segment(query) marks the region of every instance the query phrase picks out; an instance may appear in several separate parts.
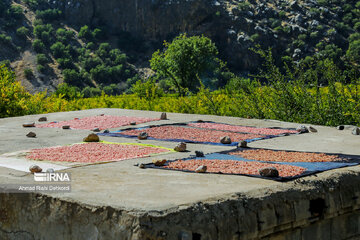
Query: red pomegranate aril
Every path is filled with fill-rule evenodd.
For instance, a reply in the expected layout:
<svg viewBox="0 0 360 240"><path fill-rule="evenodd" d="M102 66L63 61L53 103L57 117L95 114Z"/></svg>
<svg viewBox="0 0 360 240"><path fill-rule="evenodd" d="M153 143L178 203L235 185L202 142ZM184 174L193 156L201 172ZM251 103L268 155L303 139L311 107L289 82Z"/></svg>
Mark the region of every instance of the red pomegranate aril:
<svg viewBox="0 0 360 240"><path fill-rule="evenodd" d="M64 125L70 125L72 129L79 129L90 130L96 128L102 129L115 128L122 126L128 125L132 122L136 122L138 124L153 121L160 120L153 118L135 117L119 116L113 116L106 115L102 116L97 116L85 117L80 119L75 117L73 120L57 122L53 122L44 124L37 124L36 127L41 128L60 128Z"/></svg>
<svg viewBox="0 0 360 240"><path fill-rule="evenodd" d="M279 172L279 177L288 177L300 175L307 169L301 167L288 165L264 163L252 161L247 162L245 161L225 160L211 159L212 160L206 159L197 160L195 159L191 159L189 160L179 160L170 162L165 166L163 168L178 170L182 170L195 171L198 167L203 166L207 166L207 172L214 173L240 174L255 175L259 175L259 169L267 167L275 167Z"/></svg>
<svg viewBox="0 0 360 240"><path fill-rule="evenodd" d="M292 133L297 133L299 132L295 130L281 129L261 128L243 126L239 126L233 125L218 123L190 123L187 125L194 127L202 128L219 130L223 130L235 132L239 132L250 133L268 135L278 135L287 133L291 134Z"/></svg>
<svg viewBox="0 0 360 240"><path fill-rule="evenodd" d="M34 149L26 156L28 159L49 161L70 162L77 162L90 163L99 162L116 161L140 157L144 157L153 154L167 152L167 149L152 147L148 147L136 145L116 144L94 143L87 143L83 144L75 144L70 146L50 147L51 148Z"/></svg>
<svg viewBox="0 0 360 240"><path fill-rule="evenodd" d="M247 159L262 161L275 162L328 162L339 161L343 160L339 156L335 155L330 155L323 153L296 152L278 151L263 149L257 149L253 150L237 151L229 153L231 155L237 155Z"/></svg>
<svg viewBox="0 0 360 240"><path fill-rule="evenodd" d="M249 134L244 134L231 132L227 132L215 130L201 129L191 128L179 126L157 126L159 127L154 127L146 129L138 130L139 129L131 130L127 130L119 133L121 134L133 136L138 136L139 132L144 132L148 133L149 137L160 139L181 139L202 142L208 142L219 143L221 137L228 136L231 138L232 142L239 142L243 140L265 137L263 135Z"/></svg>

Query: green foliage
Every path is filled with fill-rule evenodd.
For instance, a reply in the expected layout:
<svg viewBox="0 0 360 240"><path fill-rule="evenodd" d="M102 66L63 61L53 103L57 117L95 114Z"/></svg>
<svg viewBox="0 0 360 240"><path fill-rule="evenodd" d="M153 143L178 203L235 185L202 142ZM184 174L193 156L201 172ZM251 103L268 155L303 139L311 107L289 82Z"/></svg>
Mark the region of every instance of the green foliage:
<svg viewBox="0 0 360 240"><path fill-rule="evenodd" d="M251 41L256 42L260 37L261 36L257 33L254 34L250 36ZM275 30L278 31L279 31L279 29Z"/></svg>
<svg viewBox="0 0 360 240"><path fill-rule="evenodd" d="M350 61L354 62L355 63L359 63L360 61L360 40L355 40L351 42L348 49L346 53L346 55Z"/></svg>
<svg viewBox="0 0 360 240"><path fill-rule="evenodd" d="M18 36L23 39L27 39L26 38L29 33L29 29L23 26L23 27L18 28L16 31L17 36Z"/></svg>
<svg viewBox="0 0 360 240"><path fill-rule="evenodd" d="M137 96L140 98L143 98L147 100L147 101L151 101L153 99L158 98L164 95L164 93L161 88L159 88L155 81L150 79L144 82L143 82L140 80L137 81L132 87L132 92Z"/></svg>
<svg viewBox="0 0 360 240"><path fill-rule="evenodd" d="M63 28L58 28L60 29L57 29L56 33L56 37L57 41L59 41L65 44L71 41L72 39L73 41L74 34L75 33L69 30L67 30Z"/></svg>
<svg viewBox="0 0 360 240"><path fill-rule="evenodd" d="M243 11L247 11L251 10L251 4L249 2L245 1L238 3L237 7L238 7L239 10Z"/></svg>
<svg viewBox="0 0 360 240"><path fill-rule="evenodd" d="M106 38L106 35L104 31L98 28L94 29L92 33L92 37L96 40L102 40Z"/></svg>
<svg viewBox="0 0 360 240"><path fill-rule="evenodd" d="M45 54L37 54L36 58L37 60L37 64L41 65L45 65L45 64L49 63L49 59L47 58Z"/></svg>
<svg viewBox="0 0 360 240"><path fill-rule="evenodd" d="M42 5L46 3L48 1L44 0L21 0L29 6L31 10L35 10L40 6L38 5Z"/></svg>
<svg viewBox="0 0 360 240"><path fill-rule="evenodd" d="M60 18L63 12L58 9L47 9L45 10L37 10L36 13L36 18L42 19L43 21L47 21L47 22L56 20Z"/></svg>
<svg viewBox="0 0 360 240"><path fill-rule="evenodd" d="M156 51L152 56L150 63L151 67L156 73L160 77L166 78L170 79L174 87L180 95L184 95L187 90L194 91L199 86L202 79L212 77L216 71L220 68L221 62L217 57L218 53L216 46L210 39L203 36L198 36L188 37L184 34L177 37L170 43L164 41L164 51L160 52L160 50Z"/></svg>
<svg viewBox="0 0 360 240"><path fill-rule="evenodd" d="M12 39L11 37L4 34L0 34L0 42L7 45L11 45L12 43Z"/></svg>
<svg viewBox="0 0 360 240"><path fill-rule="evenodd" d="M42 42L46 44L50 44L52 42L53 38L53 34L54 30L51 24L45 24L47 25L38 24L40 25L36 25L33 30L33 35L34 33L35 37L41 40L42 40Z"/></svg>
<svg viewBox="0 0 360 240"><path fill-rule="evenodd" d="M7 20L5 24L6 27L11 28L15 26L19 20L21 20L23 16L23 11L21 7L16 5L11 5L7 10L5 14L5 16Z"/></svg>
<svg viewBox="0 0 360 240"><path fill-rule="evenodd" d="M81 28L78 34L79 38L85 39L89 41L91 41L93 36L91 31L89 27L86 25L82 27Z"/></svg>
<svg viewBox="0 0 360 240"><path fill-rule="evenodd" d="M20 84L20 83L15 80L15 74L4 65L0 65L0 116L1 118L5 117L9 117L13 116L26 114L26 103L30 96Z"/></svg>
<svg viewBox="0 0 360 240"><path fill-rule="evenodd" d="M90 72L92 79L94 79L96 82L104 84L109 84L112 82L116 82L117 79L123 75L123 67L122 65L112 66L108 66L101 64L102 65L98 65L94 68L90 70Z"/></svg>
<svg viewBox="0 0 360 240"><path fill-rule="evenodd" d="M53 44L50 48L50 49L52 53L55 58L61 58L68 57L69 55L65 45L61 42L57 42Z"/></svg>
<svg viewBox="0 0 360 240"><path fill-rule="evenodd" d="M24 70L24 74L27 79L31 79L34 75L32 69L27 68L25 69Z"/></svg>
<svg viewBox="0 0 360 240"><path fill-rule="evenodd" d="M40 40L39 39L35 39L32 44L32 46L35 52L40 53L45 52L46 50L45 44Z"/></svg>
<svg viewBox="0 0 360 240"><path fill-rule="evenodd" d="M46 71L46 67L40 64L38 64L37 67L38 72L43 73Z"/></svg>
<svg viewBox="0 0 360 240"><path fill-rule="evenodd" d="M73 61L69 58L58 58L57 61L58 63L60 68L63 69L70 69L74 68L74 66Z"/></svg>
<svg viewBox="0 0 360 240"><path fill-rule="evenodd" d="M96 88L95 88L87 86L87 87L84 88L81 92L84 97L87 98L99 96L101 96L102 91L100 90L102 89Z"/></svg>
<svg viewBox="0 0 360 240"><path fill-rule="evenodd" d="M60 96L65 99L70 100L83 97L83 96L80 91L79 88L69 85L67 83L63 83L59 85L58 86L54 94L54 95L59 97Z"/></svg>
<svg viewBox="0 0 360 240"><path fill-rule="evenodd" d="M82 83L83 78L81 73L80 73L74 69L65 69L63 70L64 82L71 85L80 86L84 83Z"/></svg>
<svg viewBox="0 0 360 240"><path fill-rule="evenodd" d="M109 52L111 49L111 47L109 43L101 43L99 46L98 51L97 49L96 53L100 58L104 60L109 57Z"/></svg>
<svg viewBox="0 0 360 240"><path fill-rule="evenodd" d="M10 60L3 60L1 61L0 62L0 66L4 66L9 69L11 64Z"/></svg>

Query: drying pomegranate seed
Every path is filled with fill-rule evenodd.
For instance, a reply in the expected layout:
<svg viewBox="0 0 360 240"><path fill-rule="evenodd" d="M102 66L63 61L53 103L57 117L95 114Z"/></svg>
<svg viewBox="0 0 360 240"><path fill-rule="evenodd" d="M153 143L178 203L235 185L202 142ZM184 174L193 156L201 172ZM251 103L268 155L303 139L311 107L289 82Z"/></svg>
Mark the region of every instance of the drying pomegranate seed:
<svg viewBox="0 0 360 240"><path fill-rule="evenodd" d="M290 177L299 175L303 173L306 169L301 167L295 166L277 164L273 164L257 162L250 162L231 160L206 159L202 160L191 159L189 160L179 160L170 162L165 166L163 168L179 170L184 170L195 171L199 167L203 165L207 167L207 172L216 173L239 174L255 175L259 176L259 169L269 167L275 167L279 172L279 177Z"/></svg>
<svg viewBox="0 0 360 240"><path fill-rule="evenodd" d="M98 162L117 161L134 158L146 157L152 154L167 152L170 150L160 148L143 146L139 145L113 144L97 143L87 143L83 144L76 144L69 146L52 147L39 149L33 149L26 157L33 160L55 161L64 162L70 162L93 163Z"/></svg>
<svg viewBox="0 0 360 240"><path fill-rule="evenodd" d="M295 130L281 129L261 128L259 128L242 126L238 126L225 124L217 123L189 123L188 125L190 126L209 129L222 130L237 132L250 133L268 135L278 135L287 133L292 134L298 133L299 132Z"/></svg>
<svg viewBox="0 0 360 240"><path fill-rule="evenodd" d="M247 159L262 161L275 162L328 162L339 161L343 160L339 156L335 155L328 155L324 153L295 152L278 151L263 149L258 149L254 150L237 151L229 153L231 155L237 155Z"/></svg>
<svg viewBox="0 0 360 240"><path fill-rule="evenodd" d="M225 136L229 136L232 142L238 142L244 140L265 137L262 135L250 134L246 134L227 132L215 130L201 129L191 128L179 126L157 126L159 127L154 127L146 129L138 130L139 129L131 130L127 130L120 133L121 134L133 136L138 136L138 133L145 132L151 137L159 139L181 139L193 141L203 142L207 142L220 143L220 138Z"/></svg>
<svg viewBox="0 0 360 240"><path fill-rule="evenodd" d="M101 130L111 128L116 128L121 126L130 125L131 122L135 122L138 124L153 121L160 120L153 118L133 117L121 116L113 116L106 115L102 116L97 116L85 117L80 119L76 118L68 121L54 122L43 124L37 124L36 127L41 128L60 128L64 125L69 125L73 129L80 129L89 130L97 128Z"/></svg>

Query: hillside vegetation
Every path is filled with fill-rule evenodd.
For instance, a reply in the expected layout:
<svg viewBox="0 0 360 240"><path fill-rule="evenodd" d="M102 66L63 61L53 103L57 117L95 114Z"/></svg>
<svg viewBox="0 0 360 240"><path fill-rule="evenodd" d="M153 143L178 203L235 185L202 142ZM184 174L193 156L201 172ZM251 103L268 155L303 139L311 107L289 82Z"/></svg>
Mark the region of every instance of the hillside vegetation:
<svg viewBox="0 0 360 240"><path fill-rule="evenodd" d="M109 2L99 3L95 0L85 6L83 1L66 1L24 0L18 1L0 0L0 40L3 47L0 51L1 76L0 117L8 117L29 114L103 107L114 107L188 113L212 114L254 118L265 118L330 125L343 124L359 124L360 46L359 20L360 16L360 2L348 0L262 1L223 1L217 2L202 0L180 2L166 1L139 2L133 21L117 4L126 3L121 1L111 2L113 10L107 9ZM133 10L133 1L127 1L129 15ZM141 25L141 17L153 20ZM109 20L110 16L123 18L115 22ZM164 22L163 16L170 18Z"/></svg>
<svg viewBox="0 0 360 240"><path fill-rule="evenodd" d="M340 69L344 69L345 63L358 64L360 60L360 1L352 0L311 0L297 1L275 0L270 1L256 0L208 1L202 0L174 3L170 1L141 2L137 8L144 11L143 21L155 23L146 29L126 24L141 17L134 9L135 1L119 2L110 1L98 2L68 1L22 0L16 1L0 0L0 40L3 47L0 51L0 60L13 67L18 78L29 91L33 93L45 90L54 91L57 85L63 82L79 87L86 96L100 95L102 89L109 94L119 94L125 92L141 77L151 75L149 61L153 52L159 48L164 40L170 41L185 30L190 36L203 34L212 39L219 51L219 58L226 62L230 70L243 76L249 73L257 73L262 63L261 58L250 49L259 44L265 49L271 47L278 66L282 59L299 62L321 61L331 58ZM111 12L108 5L112 6L119 14ZM121 20L109 18L121 17Z"/></svg>

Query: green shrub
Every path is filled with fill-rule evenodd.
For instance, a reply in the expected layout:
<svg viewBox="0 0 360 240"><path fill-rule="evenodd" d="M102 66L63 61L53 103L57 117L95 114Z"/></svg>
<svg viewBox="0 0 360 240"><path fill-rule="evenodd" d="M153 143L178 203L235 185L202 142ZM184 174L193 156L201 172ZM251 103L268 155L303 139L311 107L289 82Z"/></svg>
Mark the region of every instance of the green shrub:
<svg viewBox="0 0 360 240"><path fill-rule="evenodd" d="M35 52L40 53L45 52L46 50L45 44L40 40L39 39L35 39L33 43L32 44L32 48L33 48Z"/></svg>
<svg viewBox="0 0 360 240"><path fill-rule="evenodd" d="M38 64L37 67L38 72L43 73L46 71L46 67L42 65Z"/></svg>
<svg viewBox="0 0 360 240"><path fill-rule="evenodd" d="M38 18L44 20L46 22L57 20L61 17L62 13L63 12L58 9L48 9L44 10L37 10L36 13L36 18Z"/></svg>
<svg viewBox="0 0 360 240"><path fill-rule="evenodd" d="M68 57L69 54L68 53L65 45L61 42L57 42L53 44L50 48L50 49L52 53L55 58L61 58Z"/></svg>
<svg viewBox="0 0 360 240"><path fill-rule="evenodd" d="M243 2L238 3L237 8L241 10L242 11L247 11L251 10L251 4L248 2L245 1Z"/></svg>
<svg viewBox="0 0 360 240"><path fill-rule="evenodd" d="M56 33L56 37L57 41L59 41L65 44L66 43L71 42L69 41L73 40L74 34L74 32L69 30L67 30L63 28L58 28L60 29L57 29Z"/></svg>
<svg viewBox="0 0 360 240"><path fill-rule="evenodd" d="M353 40L349 45L349 47L346 53L346 55L349 59L355 63L359 63L360 61L360 40Z"/></svg>
<svg viewBox="0 0 360 240"><path fill-rule="evenodd" d="M37 64L41 65L45 65L45 64L49 63L49 59L47 58L45 54L37 54L36 59L37 57Z"/></svg>
<svg viewBox="0 0 360 240"><path fill-rule="evenodd" d="M11 37L4 34L0 34L0 42L7 45L11 45L12 43L12 39Z"/></svg>
<svg viewBox="0 0 360 240"><path fill-rule="evenodd" d="M250 36L251 41L256 42L260 37L261 36L257 33L254 34Z"/></svg>
<svg viewBox="0 0 360 240"><path fill-rule="evenodd" d="M58 58L57 61L59 65L59 68L64 69L70 69L74 68L74 65L72 59L68 58Z"/></svg>
<svg viewBox="0 0 360 240"><path fill-rule="evenodd" d="M72 86L66 83L61 83L63 84L58 85L56 90L54 94L56 96L61 96L65 99L70 100L83 97L83 96L80 91L79 88Z"/></svg>
<svg viewBox="0 0 360 240"><path fill-rule="evenodd" d="M69 84L72 85L79 86L83 85L82 79L83 80L82 76L79 72L74 69L65 69L63 70L64 82Z"/></svg>
<svg viewBox="0 0 360 240"><path fill-rule="evenodd" d="M23 39L27 39L26 38L29 33L29 29L25 27L21 27L17 29L16 32L17 36L18 36Z"/></svg>
<svg viewBox="0 0 360 240"><path fill-rule="evenodd" d="M24 74L27 79L32 79L30 78L34 77L34 75L32 69L28 68L24 69Z"/></svg>
<svg viewBox="0 0 360 240"><path fill-rule="evenodd" d="M92 33L87 25L86 25L82 27L81 28L78 34L79 39L80 38L85 39L89 41L91 40L93 36L92 37Z"/></svg>
<svg viewBox="0 0 360 240"><path fill-rule="evenodd" d="M26 92L19 82L15 80L15 73L7 68L6 66L2 65L0 67L0 118L22 115L26 114L27 108L26 104L29 102L30 94Z"/></svg>

